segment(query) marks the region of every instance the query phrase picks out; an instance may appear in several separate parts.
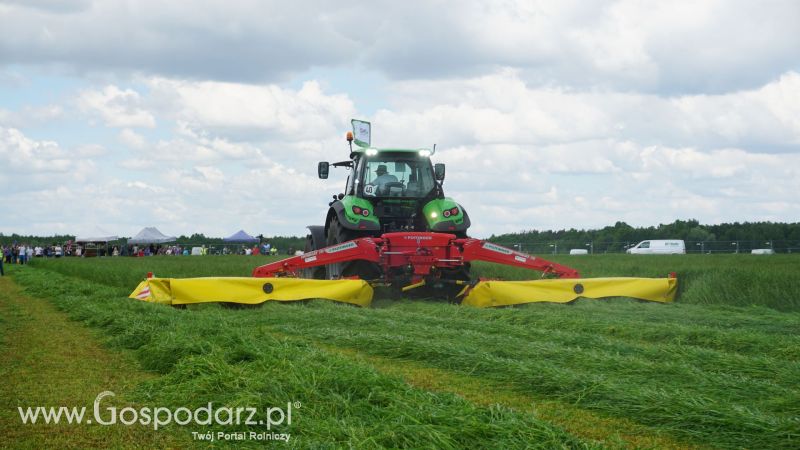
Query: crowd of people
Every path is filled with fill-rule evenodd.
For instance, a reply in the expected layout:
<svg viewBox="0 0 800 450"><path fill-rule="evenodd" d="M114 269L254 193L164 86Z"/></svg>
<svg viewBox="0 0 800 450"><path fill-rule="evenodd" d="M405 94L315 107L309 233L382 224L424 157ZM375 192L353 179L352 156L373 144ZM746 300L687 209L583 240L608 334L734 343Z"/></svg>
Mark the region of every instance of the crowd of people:
<svg viewBox="0 0 800 450"><path fill-rule="evenodd" d="M133 245L123 246L122 254L117 246L113 247L112 256L136 256L140 257L158 255L190 255L190 248L177 245L144 244L146 245Z"/></svg>
<svg viewBox="0 0 800 450"><path fill-rule="evenodd" d="M243 244L225 244L221 246L208 247L204 245L197 247L172 244L163 245L159 244L127 245L107 247L103 246L91 247L69 242L63 246L56 244L45 246L22 243L0 246L0 275L4 275L3 263L25 265L34 258L59 258L65 256L136 256L141 257L157 255L205 255L209 254L236 255L277 255L280 251L269 243L265 243L253 245ZM290 247L287 254L294 254L294 248Z"/></svg>
<svg viewBox="0 0 800 450"><path fill-rule="evenodd" d="M17 244L2 246L2 255L3 259L6 264L24 264L29 261L34 257L58 257L65 256L65 248L59 245L43 246L38 245L34 246L22 243L23 244Z"/></svg>
<svg viewBox="0 0 800 450"><path fill-rule="evenodd" d="M274 255L278 254L278 250L276 247L272 247L270 243L264 243L260 245L255 245L251 247L247 245L235 246L224 246L222 249L221 254L226 255L232 254L245 255Z"/></svg>
<svg viewBox="0 0 800 450"><path fill-rule="evenodd" d="M47 258L52 257L61 257L67 255L65 247L58 245L43 246L37 245L31 245L24 243L15 244L0 246L0 275L4 275L3 267L3 263L8 264L17 264L24 265L34 258L39 257Z"/></svg>
<svg viewBox="0 0 800 450"><path fill-rule="evenodd" d="M129 245L120 251L117 247L114 247L111 253L114 256L138 256L140 257L158 255L206 255L211 254L234 255L277 255L279 250L268 243L264 243L260 245L230 244L219 246L206 247L206 245L198 246L164 245L158 244L140 245Z"/></svg>

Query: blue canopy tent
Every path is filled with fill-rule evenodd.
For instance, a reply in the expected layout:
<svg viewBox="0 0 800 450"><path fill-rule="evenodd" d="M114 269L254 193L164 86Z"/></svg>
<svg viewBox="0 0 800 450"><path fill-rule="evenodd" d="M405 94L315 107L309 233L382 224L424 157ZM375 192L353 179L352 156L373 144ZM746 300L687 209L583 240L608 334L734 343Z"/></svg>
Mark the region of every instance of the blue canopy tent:
<svg viewBox="0 0 800 450"><path fill-rule="evenodd" d="M243 230L239 230L239 231L230 236L223 239L223 242L230 243L255 243L259 241L259 239L250 235Z"/></svg>

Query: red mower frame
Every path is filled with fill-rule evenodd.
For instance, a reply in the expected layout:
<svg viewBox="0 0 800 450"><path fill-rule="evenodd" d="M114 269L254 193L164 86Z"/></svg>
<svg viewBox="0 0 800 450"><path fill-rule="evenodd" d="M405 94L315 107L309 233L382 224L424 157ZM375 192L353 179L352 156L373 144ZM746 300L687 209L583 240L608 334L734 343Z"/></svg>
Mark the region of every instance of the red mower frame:
<svg viewBox="0 0 800 450"><path fill-rule="evenodd" d="M361 238L313 251L258 267L253 271L252 277L278 277L282 276L299 277L302 270L325 265L361 260L374 263L382 269L384 283L391 284L395 273L400 270L408 274L412 285L423 282L427 279L439 277L443 270L461 268L473 261L483 261L519 267L542 272L542 278L551 275L558 278L579 278L578 270L534 256L528 255L499 245L472 238L458 238L455 234L426 232L395 232L376 237Z"/></svg>

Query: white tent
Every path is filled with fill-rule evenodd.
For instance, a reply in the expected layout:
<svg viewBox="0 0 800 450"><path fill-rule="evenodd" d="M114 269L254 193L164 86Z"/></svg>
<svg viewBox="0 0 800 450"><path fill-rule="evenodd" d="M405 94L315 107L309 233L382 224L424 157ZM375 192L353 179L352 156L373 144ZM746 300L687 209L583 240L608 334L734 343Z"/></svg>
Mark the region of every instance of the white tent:
<svg viewBox="0 0 800 450"><path fill-rule="evenodd" d="M77 237L75 241L76 243L95 242L103 242L105 243L113 241L119 240L119 236L113 235L115 236L95 236L81 237Z"/></svg>
<svg viewBox="0 0 800 450"><path fill-rule="evenodd" d="M140 231L137 235L127 241L130 244L157 244L170 242L174 242L177 238L173 236L167 236L163 234L157 229L154 227L146 227Z"/></svg>
<svg viewBox="0 0 800 450"><path fill-rule="evenodd" d="M90 242L101 243L99 242L105 243L118 240L120 239L117 235L113 235L106 230L96 225L92 231L86 232L79 234L75 241L77 243L86 243Z"/></svg>

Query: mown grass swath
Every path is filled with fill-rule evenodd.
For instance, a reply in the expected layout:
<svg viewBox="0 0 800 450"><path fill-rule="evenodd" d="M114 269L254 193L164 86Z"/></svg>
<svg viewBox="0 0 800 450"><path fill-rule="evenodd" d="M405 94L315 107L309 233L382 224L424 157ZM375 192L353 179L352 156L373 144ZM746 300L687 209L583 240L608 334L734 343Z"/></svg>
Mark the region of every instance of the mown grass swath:
<svg viewBox="0 0 800 450"><path fill-rule="evenodd" d="M139 403L171 407L201 407L212 401L215 405L258 407L262 411L274 406L285 406L287 401L301 401L302 407L295 411L292 426L281 430L294 435L300 447L348 446L358 448L384 447L439 448L493 447L502 448L540 447L590 448L594 446L534 417L499 406L479 407L451 394L436 394L409 387L398 378L380 374L369 366L317 347L303 339L276 335L264 326L242 326L242 314L212 306L195 311L181 311L118 297L115 289L45 271L19 270L14 275L33 295L48 296L73 318L104 330L111 345L135 351L144 368L162 373L163 377L140 386L136 399ZM220 426L212 429L229 431L248 429L244 426ZM263 426L249 429L263 432Z"/></svg>
<svg viewBox="0 0 800 450"><path fill-rule="evenodd" d="M629 419L688 442L728 448L796 448L800 440L800 286L796 276L800 261L790 255L761 258L748 255L651 257L623 255L596 255L580 258L560 258L556 261L574 266L586 276L660 276L677 271L682 289L677 304L663 305L624 300L580 301L572 305L536 304L518 308L480 310L434 302L378 301L375 308L361 309L324 302L291 305L269 304L257 309L227 310L211 305L184 311L123 299L147 270L162 276L214 275L245 275L260 262L250 258L148 258L137 260L53 261L37 262L38 270L20 271L16 276L36 294L54 296L58 304L76 318L105 329L114 345L135 349L145 367L167 374L141 393L151 401L174 401L180 406L193 396L240 402L298 392L320 405L297 432L304 437L332 434L340 443L394 446L429 445L400 436L374 422L379 418L408 430L420 428L430 441L451 447L464 444L452 435L459 426L471 429L472 446L518 446L525 442L573 445L586 444L549 425L538 422L519 412L485 410L455 398L417 391L319 345L342 347L399 362L410 361L501 385L538 398L567 402L599 413ZM476 264L476 273L510 279L530 278L529 272ZM523 436L481 425L485 418L504 427L528 426L538 434ZM334 431L331 423L347 422L351 432ZM76 278L101 282L87 285ZM407 412L419 408L423 415Z"/></svg>

